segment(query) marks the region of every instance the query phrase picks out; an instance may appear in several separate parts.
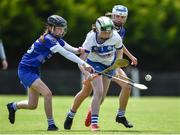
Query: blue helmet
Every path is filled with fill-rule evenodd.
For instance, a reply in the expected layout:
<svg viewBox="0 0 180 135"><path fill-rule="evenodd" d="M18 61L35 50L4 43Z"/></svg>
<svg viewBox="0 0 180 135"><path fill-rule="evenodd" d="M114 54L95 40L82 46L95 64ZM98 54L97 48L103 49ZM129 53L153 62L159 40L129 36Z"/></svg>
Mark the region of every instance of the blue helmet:
<svg viewBox="0 0 180 135"><path fill-rule="evenodd" d="M65 35L67 32L67 21L65 19L58 15L52 15L48 17L47 20L47 25L55 27L63 27L64 28L64 32L60 37L66 36Z"/></svg>
<svg viewBox="0 0 180 135"><path fill-rule="evenodd" d="M52 15L48 17L47 20L47 24L49 25L63 27L67 27L67 21L65 19L58 15Z"/></svg>

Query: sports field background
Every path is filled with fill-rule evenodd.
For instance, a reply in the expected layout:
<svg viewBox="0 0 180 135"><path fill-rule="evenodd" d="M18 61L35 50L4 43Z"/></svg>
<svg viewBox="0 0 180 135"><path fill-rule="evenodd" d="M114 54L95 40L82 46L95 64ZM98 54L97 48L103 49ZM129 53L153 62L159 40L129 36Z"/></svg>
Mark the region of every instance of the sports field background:
<svg viewBox="0 0 180 135"><path fill-rule="evenodd" d="M118 106L118 97L106 97L105 101L101 107L100 114L100 119L99 117L100 123L101 131L96 134L100 134L153 134L180 134L180 97L150 97L130 98L128 106L126 115L129 121L130 121L134 124L134 128L130 129L127 129L121 125L115 122L115 118ZM89 128L84 127L84 119L86 115L87 110L91 100L91 98L86 99L86 100L82 105L76 115L74 121L71 131L65 131L63 128L63 124L66 114L70 107L73 100L73 97L58 96L54 96L53 99L54 115L55 121L60 130L51 132L47 131L47 124L45 115L43 107L43 99L41 96L38 108L35 110L30 111L28 110L18 110L15 124L13 125L9 123L7 118L8 116L6 106L7 103L13 101L17 101L21 100L26 99L26 96L18 96L0 95L0 134L92 134Z"/></svg>

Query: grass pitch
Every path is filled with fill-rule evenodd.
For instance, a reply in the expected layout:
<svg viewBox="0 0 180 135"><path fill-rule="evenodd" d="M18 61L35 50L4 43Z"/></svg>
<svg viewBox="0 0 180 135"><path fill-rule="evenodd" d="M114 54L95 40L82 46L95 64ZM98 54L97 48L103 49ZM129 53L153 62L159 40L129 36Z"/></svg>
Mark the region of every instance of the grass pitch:
<svg viewBox="0 0 180 135"><path fill-rule="evenodd" d="M95 134L118 134L122 135L127 134L173 134L180 134L180 97L150 97L130 98L126 113L128 120L134 124L134 127L130 129L125 128L124 126L115 122L115 117L117 112L118 104L118 97L106 97L105 101L101 107L100 113L99 124L101 128L101 131ZM92 134L89 128L84 127L84 119L86 115L88 107L91 101L91 97L85 100L75 116L73 125L72 130L68 131L63 129L63 124L66 115L73 101L73 97L57 96L53 96L53 101L54 117L56 124L60 130L58 131L47 131L47 124L45 115L43 107L43 98L41 97L39 101L39 107L35 110L18 110L16 114L16 121L14 125L10 124L8 120L8 115L6 105L9 102L22 100L26 99L26 96L12 96L0 95L0 134Z"/></svg>

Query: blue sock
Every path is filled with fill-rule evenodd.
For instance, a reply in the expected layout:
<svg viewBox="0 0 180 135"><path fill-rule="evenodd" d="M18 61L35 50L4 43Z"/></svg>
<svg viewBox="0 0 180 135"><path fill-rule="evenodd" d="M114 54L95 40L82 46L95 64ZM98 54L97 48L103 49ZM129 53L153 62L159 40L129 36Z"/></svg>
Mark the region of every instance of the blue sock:
<svg viewBox="0 0 180 135"><path fill-rule="evenodd" d="M55 125L55 124L53 119L49 119L47 120L48 124L49 125Z"/></svg>
<svg viewBox="0 0 180 135"><path fill-rule="evenodd" d="M124 117L125 115L125 111L124 110L120 110L119 108L118 113L119 118L120 117Z"/></svg>
<svg viewBox="0 0 180 135"><path fill-rule="evenodd" d="M93 125L97 125L98 123L98 115L91 115L91 124Z"/></svg>
<svg viewBox="0 0 180 135"><path fill-rule="evenodd" d="M72 119L73 119L76 113L77 112L75 112L71 110L68 112L68 117Z"/></svg>

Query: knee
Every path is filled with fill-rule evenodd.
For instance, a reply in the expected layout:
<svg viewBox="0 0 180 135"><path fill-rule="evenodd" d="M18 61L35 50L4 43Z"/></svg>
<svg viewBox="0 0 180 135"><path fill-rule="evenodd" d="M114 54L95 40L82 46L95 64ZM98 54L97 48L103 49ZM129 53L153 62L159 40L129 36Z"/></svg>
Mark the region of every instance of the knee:
<svg viewBox="0 0 180 135"><path fill-rule="evenodd" d="M96 96L99 100L100 98L102 103L103 98L103 91L97 91L93 93L95 94L92 96Z"/></svg>
<svg viewBox="0 0 180 135"><path fill-rule="evenodd" d="M52 97L52 92L50 90L44 94L44 97L47 99L51 99Z"/></svg>
<svg viewBox="0 0 180 135"><path fill-rule="evenodd" d="M32 110L33 110L37 108L37 104L29 104L28 108Z"/></svg>
<svg viewBox="0 0 180 135"><path fill-rule="evenodd" d="M87 98L91 93L88 91L81 91L81 96L85 98Z"/></svg>
<svg viewBox="0 0 180 135"><path fill-rule="evenodd" d="M92 92L92 88L90 86L86 86L82 88L81 92L80 92L82 96L86 98L86 97L90 96L91 92Z"/></svg>
<svg viewBox="0 0 180 135"><path fill-rule="evenodd" d="M132 87L130 85L126 84L124 84L123 86L122 84L122 89L126 91L131 92Z"/></svg>

